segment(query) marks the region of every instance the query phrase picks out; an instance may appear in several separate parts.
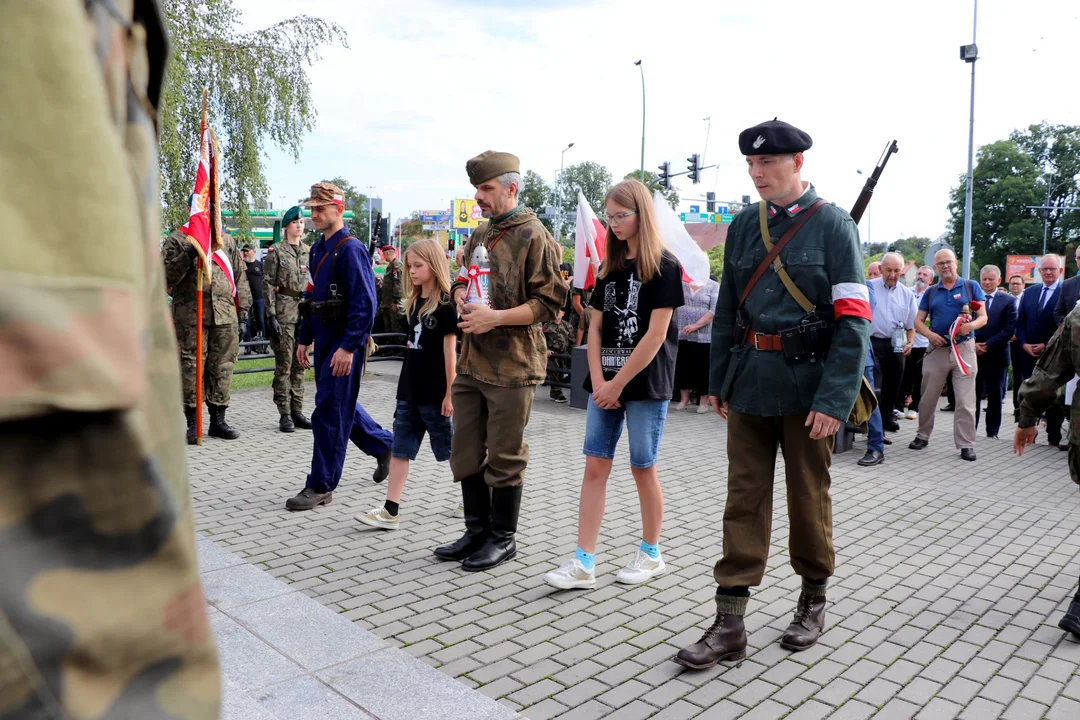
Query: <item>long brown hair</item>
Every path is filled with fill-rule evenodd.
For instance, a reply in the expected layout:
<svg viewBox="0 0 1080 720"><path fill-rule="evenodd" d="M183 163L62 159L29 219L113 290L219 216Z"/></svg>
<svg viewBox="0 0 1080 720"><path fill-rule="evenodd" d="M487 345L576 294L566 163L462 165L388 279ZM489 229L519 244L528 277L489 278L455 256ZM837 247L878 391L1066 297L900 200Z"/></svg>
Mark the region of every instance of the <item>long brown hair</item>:
<svg viewBox="0 0 1080 720"><path fill-rule="evenodd" d="M605 205L608 200L636 212L638 221L638 254L632 261L627 259L627 242L618 239L608 226L605 241L605 256L600 269L599 277L604 279L609 271L623 269L630 262L634 263L637 275L641 282L648 283L659 271L662 255L665 245L659 231L653 205L653 200L647 187L636 179L626 179L611 187L605 197Z"/></svg>
<svg viewBox="0 0 1080 720"><path fill-rule="evenodd" d="M408 270L409 255L413 255L428 265L435 282L434 292L428 297L419 311L419 316L424 317L434 312L443 298L450 293L450 273L449 264L442 246L433 239L423 239L412 242L405 251L403 261L405 269L403 280L403 290L406 315L411 315L414 307L421 299L422 287L412 283Z"/></svg>

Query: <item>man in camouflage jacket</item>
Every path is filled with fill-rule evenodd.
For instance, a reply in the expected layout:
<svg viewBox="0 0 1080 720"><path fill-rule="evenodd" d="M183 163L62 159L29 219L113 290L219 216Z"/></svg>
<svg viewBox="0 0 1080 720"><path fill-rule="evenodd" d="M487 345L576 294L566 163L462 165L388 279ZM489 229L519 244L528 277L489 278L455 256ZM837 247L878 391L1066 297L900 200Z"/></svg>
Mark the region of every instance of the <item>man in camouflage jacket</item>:
<svg viewBox="0 0 1080 720"><path fill-rule="evenodd" d="M397 250L392 246L388 245L381 248L382 255L387 261L384 273L378 288L378 303L376 325L383 333L402 333L406 332L405 323L404 294L403 283L405 271L401 260L396 257Z"/></svg>
<svg viewBox="0 0 1080 720"><path fill-rule="evenodd" d="M300 320L299 305L308 282L309 272L309 248L302 241L304 222L300 206L294 206L285 213L282 220L284 239L270 247L263 264L263 285L267 316L267 332L275 353L275 368L273 382L273 398L280 414L279 429L285 433L294 432L296 428L311 429L311 422L303 413L304 383L305 372L298 362L295 351Z"/></svg>
<svg viewBox="0 0 1080 720"><path fill-rule="evenodd" d="M209 263L212 270L212 280L208 285L204 275L203 283L203 381L206 404L210 413L209 436L230 440L238 438L240 433L227 424L224 413L229 404L232 376L239 349L239 326L244 323L252 301L243 259L230 235L220 232L222 247L231 268L232 279L214 262ZM193 244L181 230L177 229L170 234L162 248L166 281L172 292L172 311L180 353L184 404L187 421L187 443L196 443L195 415L196 401L196 334L197 270L198 254Z"/></svg>
<svg viewBox="0 0 1080 720"><path fill-rule="evenodd" d="M522 183L517 156L489 150L465 164L479 206L489 222L480 225L464 249L465 265L451 289L462 319L463 341L451 398L455 409L451 469L462 488L466 533L455 543L437 548L434 554L445 560L463 561L463 568L472 571L490 569L516 555L515 536L522 493L523 474L528 460L528 447L523 438L537 384L546 376L546 347L541 324L557 315L568 289L559 269L561 250L533 211L517 204ZM469 263L477 246L486 247L490 270L488 303L465 303Z"/></svg>
<svg viewBox="0 0 1080 720"><path fill-rule="evenodd" d="M5 720L217 720L220 716L220 674L199 578L184 449L180 436L181 399L177 348L166 310L160 244L157 135L154 122L164 78L167 49L164 19L152 0L115 0L111 2L21 2L5 4L0 31L0 86L8 112L0 113L0 206L10 237L48 239L44 242L9 242L0 256L0 344L4 354L0 409L0 719ZM99 232L72 233L70 217Z"/></svg>
<svg viewBox="0 0 1080 720"><path fill-rule="evenodd" d="M568 355L571 351L575 329L560 310L556 318L543 324L543 331L549 355ZM569 382L570 360L549 358L548 365L549 370L548 382ZM557 403L568 403L563 388L551 384L548 396Z"/></svg>

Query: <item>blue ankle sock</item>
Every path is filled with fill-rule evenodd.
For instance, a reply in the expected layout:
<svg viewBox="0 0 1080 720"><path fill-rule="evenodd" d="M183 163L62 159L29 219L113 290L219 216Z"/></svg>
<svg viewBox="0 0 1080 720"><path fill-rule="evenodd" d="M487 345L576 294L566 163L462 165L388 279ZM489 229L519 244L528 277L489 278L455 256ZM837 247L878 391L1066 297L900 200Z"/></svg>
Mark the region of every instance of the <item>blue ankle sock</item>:
<svg viewBox="0 0 1080 720"><path fill-rule="evenodd" d="M640 545L640 549L649 555L654 560L660 557L660 553L659 544L649 544L643 540Z"/></svg>
<svg viewBox="0 0 1080 720"><path fill-rule="evenodd" d="M585 552L579 546L576 550L576 558L586 570L592 571L595 567L594 554Z"/></svg>

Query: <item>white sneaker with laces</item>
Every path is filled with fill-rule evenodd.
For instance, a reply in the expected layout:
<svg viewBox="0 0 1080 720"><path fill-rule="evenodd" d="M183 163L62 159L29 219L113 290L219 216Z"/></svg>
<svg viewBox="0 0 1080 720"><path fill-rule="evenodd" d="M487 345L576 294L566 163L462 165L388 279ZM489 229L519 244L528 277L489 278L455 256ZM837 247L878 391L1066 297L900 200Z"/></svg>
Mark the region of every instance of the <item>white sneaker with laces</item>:
<svg viewBox="0 0 1080 720"><path fill-rule="evenodd" d="M634 585L643 583L654 577L663 573L666 568L662 555L654 560L639 547L630 563L617 574L616 581L620 583Z"/></svg>
<svg viewBox="0 0 1080 720"><path fill-rule="evenodd" d="M914 410L908 409L905 416L909 420L918 420L918 412Z"/></svg>
<svg viewBox="0 0 1080 720"><path fill-rule="evenodd" d="M459 502L455 509L453 510L452 515L458 518L465 518L465 513L463 503Z"/></svg>
<svg viewBox="0 0 1080 720"><path fill-rule="evenodd" d="M699 414L703 414L708 413L711 409L711 407L707 405L698 405L696 412Z"/></svg>
<svg viewBox="0 0 1080 720"><path fill-rule="evenodd" d="M576 557L570 560L558 569L547 573L542 577L547 584L560 589L569 589L590 588L596 585L595 571L586 569Z"/></svg>
<svg viewBox="0 0 1080 720"><path fill-rule="evenodd" d="M683 410L687 407L686 403L681 402L677 402L674 407L674 410L679 411Z"/></svg>
<svg viewBox="0 0 1080 720"><path fill-rule="evenodd" d="M356 520L369 526L381 529L392 530L397 530L400 526L400 516L391 516L384 506L380 506L369 511L360 513L356 516Z"/></svg>

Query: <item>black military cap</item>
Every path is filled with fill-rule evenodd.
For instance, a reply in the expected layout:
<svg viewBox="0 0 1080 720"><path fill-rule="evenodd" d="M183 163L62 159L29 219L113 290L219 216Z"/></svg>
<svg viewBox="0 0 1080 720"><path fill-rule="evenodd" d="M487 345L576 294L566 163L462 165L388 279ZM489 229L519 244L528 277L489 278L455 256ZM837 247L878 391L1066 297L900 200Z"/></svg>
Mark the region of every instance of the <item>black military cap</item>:
<svg viewBox="0 0 1080 720"><path fill-rule="evenodd" d="M252 244L245 244L242 249L242 252L252 251L256 249Z"/></svg>
<svg viewBox="0 0 1080 720"><path fill-rule="evenodd" d="M791 154L798 152L804 152L812 147L812 139L807 133L789 124L775 119L747 129L740 133L739 140L740 152L744 155L758 155Z"/></svg>

